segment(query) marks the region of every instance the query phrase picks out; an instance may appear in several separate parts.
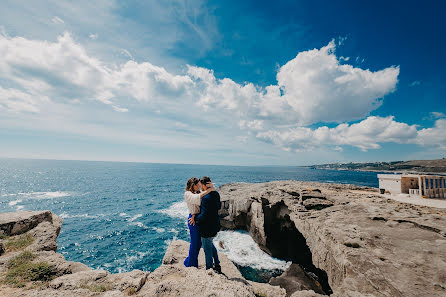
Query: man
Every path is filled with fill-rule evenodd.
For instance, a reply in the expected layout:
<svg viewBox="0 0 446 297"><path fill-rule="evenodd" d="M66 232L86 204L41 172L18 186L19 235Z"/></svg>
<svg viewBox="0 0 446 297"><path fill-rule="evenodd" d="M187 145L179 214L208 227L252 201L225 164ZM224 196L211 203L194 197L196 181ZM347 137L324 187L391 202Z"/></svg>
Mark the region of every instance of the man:
<svg viewBox="0 0 446 297"><path fill-rule="evenodd" d="M220 197L217 191L213 191L203 197L200 206L200 213L191 221L196 223L200 234L205 255L206 269L210 269L213 268L217 273L221 273L220 260L219 262L217 251L213 243L213 239L220 229L220 219L218 213L221 206ZM205 175L199 180L203 191L205 191L209 188L206 186L211 184L211 179Z"/></svg>

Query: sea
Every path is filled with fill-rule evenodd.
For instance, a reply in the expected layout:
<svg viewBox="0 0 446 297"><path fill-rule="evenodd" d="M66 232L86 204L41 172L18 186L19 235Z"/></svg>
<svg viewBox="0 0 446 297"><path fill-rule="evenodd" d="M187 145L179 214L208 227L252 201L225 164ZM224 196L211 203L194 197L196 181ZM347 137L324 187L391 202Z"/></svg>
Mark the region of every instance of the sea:
<svg viewBox="0 0 446 297"><path fill-rule="evenodd" d="M183 197L186 180L191 177L210 176L216 187L229 183L259 183L278 180L293 180L348 184L378 187L377 173L369 172L343 171L311 169L293 166L284 167L268 166L256 167L236 166L197 165L109 162L8 159L0 159L0 212L11 212L23 210L49 210L63 218L63 226L58 239L58 252L62 253L67 260L81 262L94 269L103 269L112 273L125 272L135 269L152 271L161 265L162 259L169 243L177 238L188 241L189 235L186 220L188 213ZM262 251L247 233L242 231L220 231L214 241L224 243L216 245L220 252L225 253L248 279L265 282L272 276L282 273L291 263L271 257Z"/></svg>

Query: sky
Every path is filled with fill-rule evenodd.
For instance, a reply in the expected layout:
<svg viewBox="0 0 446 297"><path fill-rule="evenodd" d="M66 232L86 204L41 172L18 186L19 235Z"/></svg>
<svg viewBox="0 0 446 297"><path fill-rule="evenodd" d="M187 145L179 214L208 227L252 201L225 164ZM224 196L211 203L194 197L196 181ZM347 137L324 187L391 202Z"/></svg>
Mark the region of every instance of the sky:
<svg viewBox="0 0 446 297"><path fill-rule="evenodd" d="M304 165L337 162L358 162L446 158L446 3L442 1L239 1L202 1L196 0L150 1L111 1L5 0L0 11L0 157L232 165Z"/></svg>

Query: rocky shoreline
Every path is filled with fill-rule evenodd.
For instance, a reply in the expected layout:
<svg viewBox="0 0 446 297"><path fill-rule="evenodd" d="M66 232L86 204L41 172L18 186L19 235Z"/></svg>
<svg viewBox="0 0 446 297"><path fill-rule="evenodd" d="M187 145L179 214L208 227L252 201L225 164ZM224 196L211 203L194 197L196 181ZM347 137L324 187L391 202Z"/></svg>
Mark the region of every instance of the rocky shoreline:
<svg viewBox="0 0 446 297"><path fill-rule="evenodd" d="M67 261L57 251L57 237L62 226L62 219L48 211L7 213L0 214L0 296L248 296L308 296L389 296L445 296L446 289L446 210L397 202L377 195L377 189L356 186L289 181L258 184L237 183L224 185L219 189L222 200L221 219L224 229L246 229L263 250L272 256L294 262L282 276L271 279L269 284L256 283L244 279L234 264L222 253L221 258L224 275L220 275L204 270L203 253L200 253L200 269L186 268L182 263L187 254L188 244L183 241L173 241L168 247L161 266L151 273L138 270L125 273L111 274L102 270L93 270L81 263Z"/></svg>

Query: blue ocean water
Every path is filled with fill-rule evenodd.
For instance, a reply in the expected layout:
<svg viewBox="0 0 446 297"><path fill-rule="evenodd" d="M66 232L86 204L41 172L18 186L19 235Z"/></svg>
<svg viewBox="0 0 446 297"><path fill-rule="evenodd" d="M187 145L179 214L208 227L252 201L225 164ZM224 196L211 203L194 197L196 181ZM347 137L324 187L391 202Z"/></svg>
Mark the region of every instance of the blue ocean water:
<svg viewBox="0 0 446 297"><path fill-rule="evenodd" d="M253 183L280 180L293 180L345 183L378 187L377 173L321 170L293 167L257 167L131 163L107 162L0 159L0 212L7 212L19 210L50 210L64 218L63 227L58 240L59 251L69 260L82 262L95 269L104 269L114 273L137 269L152 271L161 265L162 258L169 242L173 239L188 240L187 227L185 223L187 211L183 198L185 183L189 177L207 175L211 177L217 187L230 182L249 182ZM232 249L233 256L247 265L256 266L255 259L241 259L244 254L256 259L253 254L243 252L241 257ZM273 267L278 264L271 259ZM229 233L222 233L226 236L234 236ZM251 247L239 247L256 250Z"/></svg>

